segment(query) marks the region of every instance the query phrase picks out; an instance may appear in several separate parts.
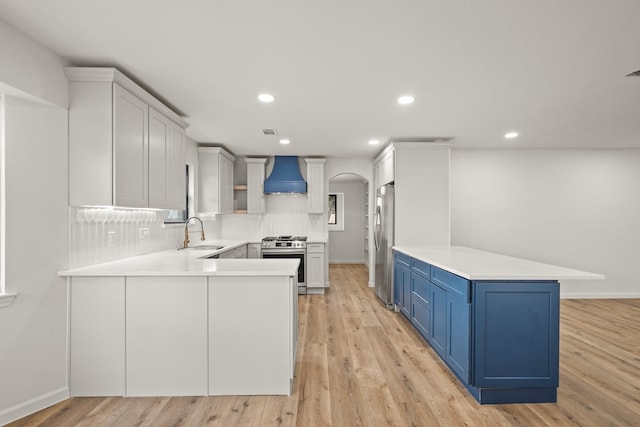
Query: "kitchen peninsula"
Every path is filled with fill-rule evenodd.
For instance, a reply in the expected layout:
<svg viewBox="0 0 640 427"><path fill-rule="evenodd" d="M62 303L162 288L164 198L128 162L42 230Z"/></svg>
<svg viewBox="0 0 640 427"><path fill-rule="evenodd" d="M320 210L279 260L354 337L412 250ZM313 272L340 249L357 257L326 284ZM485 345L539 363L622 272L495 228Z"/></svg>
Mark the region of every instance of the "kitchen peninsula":
<svg viewBox="0 0 640 427"><path fill-rule="evenodd" d="M437 246L394 247L394 303L477 400L481 403L533 403L556 402L559 381L559 280L580 279L604 279L601 275L463 247Z"/></svg>
<svg viewBox="0 0 640 427"><path fill-rule="evenodd" d="M72 396L187 396L210 395L290 395L295 367L297 331L297 287L294 280L299 261L287 259L206 259L222 250L190 249L165 251L61 272L60 276L66 276L70 295L69 345L70 359L70 392ZM245 241L225 245L224 251L241 246Z"/></svg>

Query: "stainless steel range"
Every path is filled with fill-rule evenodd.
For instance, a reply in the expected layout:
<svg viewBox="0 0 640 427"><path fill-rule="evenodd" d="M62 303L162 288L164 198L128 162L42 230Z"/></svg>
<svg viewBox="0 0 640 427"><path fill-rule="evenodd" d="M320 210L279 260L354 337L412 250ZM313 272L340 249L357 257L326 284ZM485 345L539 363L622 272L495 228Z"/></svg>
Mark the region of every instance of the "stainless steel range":
<svg viewBox="0 0 640 427"><path fill-rule="evenodd" d="M306 257L307 237L297 236L286 235L282 236L273 236L262 238L261 248L262 258L280 258L299 259L300 263L297 276L298 286L298 294L306 294L306 271L305 267L306 261Z"/></svg>

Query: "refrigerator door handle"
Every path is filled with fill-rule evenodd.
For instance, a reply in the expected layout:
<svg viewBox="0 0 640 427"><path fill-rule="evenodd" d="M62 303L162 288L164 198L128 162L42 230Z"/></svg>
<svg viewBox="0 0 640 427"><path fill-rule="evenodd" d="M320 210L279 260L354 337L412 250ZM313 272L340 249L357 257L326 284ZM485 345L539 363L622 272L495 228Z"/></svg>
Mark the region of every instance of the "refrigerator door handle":
<svg viewBox="0 0 640 427"><path fill-rule="evenodd" d="M374 240L376 252L378 252L380 248L380 244L381 222L381 210L379 205L376 206L376 211L374 223L375 227L374 234Z"/></svg>

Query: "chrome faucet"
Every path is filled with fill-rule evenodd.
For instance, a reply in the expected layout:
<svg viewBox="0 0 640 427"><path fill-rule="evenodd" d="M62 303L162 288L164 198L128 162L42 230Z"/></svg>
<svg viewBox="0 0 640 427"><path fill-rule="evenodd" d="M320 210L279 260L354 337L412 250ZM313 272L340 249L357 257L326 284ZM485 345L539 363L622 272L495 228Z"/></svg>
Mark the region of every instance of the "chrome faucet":
<svg viewBox="0 0 640 427"><path fill-rule="evenodd" d="M188 226L191 219L195 219L199 221L201 226L201 240L204 241L205 239L204 228L202 220L200 218L193 216L194 217L189 217L185 222L185 234L184 238L183 247L184 249L188 248L189 242L189 233Z"/></svg>

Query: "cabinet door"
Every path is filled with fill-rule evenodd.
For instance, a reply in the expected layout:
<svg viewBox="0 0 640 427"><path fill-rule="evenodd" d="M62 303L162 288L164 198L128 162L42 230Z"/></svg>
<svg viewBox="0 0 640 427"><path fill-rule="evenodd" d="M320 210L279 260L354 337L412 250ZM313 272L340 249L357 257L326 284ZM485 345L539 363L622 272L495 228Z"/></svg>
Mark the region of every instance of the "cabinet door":
<svg viewBox="0 0 640 427"><path fill-rule="evenodd" d="M324 164L327 159L304 159L307 163L307 181L308 213L312 213L321 214L325 213L326 195L324 189Z"/></svg>
<svg viewBox="0 0 640 427"><path fill-rule="evenodd" d="M411 317L411 276L409 268L404 268L405 272L403 273L402 290L402 300L401 311L409 320Z"/></svg>
<svg viewBox="0 0 640 427"><path fill-rule="evenodd" d="M394 303L398 309L402 306L403 294L402 289L403 291L403 265L399 262L396 261L394 264L394 280L393 297Z"/></svg>
<svg viewBox="0 0 640 427"><path fill-rule="evenodd" d="M471 327L470 320L471 306L465 299L447 292L447 322L446 361L453 371L466 383L470 383L470 333Z"/></svg>
<svg viewBox="0 0 640 427"><path fill-rule="evenodd" d="M169 178L167 171L170 167L171 151L170 153L171 137L171 123L169 119L151 107L149 110L149 207L156 208L168 208L169 202Z"/></svg>
<svg viewBox="0 0 640 427"><path fill-rule="evenodd" d="M324 288L324 253L307 253L307 262L306 266L307 274L307 288Z"/></svg>
<svg viewBox="0 0 640 427"><path fill-rule="evenodd" d="M171 123L170 161L167 169L168 205L169 209L181 210L185 209L186 205L186 166L184 153L185 139L186 137L184 128L172 122Z"/></svg>
<svg viewBox="0 0 640 427"><path fill-rule="evenodd" d="M114 83L113 104L113 126L115 161L115 205L127 207L148 207L148 105L118 85Z"/></svg>
<svg viewBox="0 0 640 427"><path fill-rule="evenodd" d="M475 282L474 287L474 387L525 387L558 387L559 359L559 284L555 282Z"/></svg>
<svg viewBox="0 0 640 427"><path fill-rule="evenodd" d="M447 325L447 292L436 285L432 284L431 289L431 323L430 338L429 342L439 355L444 359L446 359Z"/></svg>
<svg viewBox="0 0 640 427"><path fill-rule="evenodd" d="M220 204L221 202L220 211L222 213L233 213L233 188L234 170L233 161L224 156L221 156L220 161L221 170L220 193Z"/></svg>
<svg viewBox="0 0 640 427"><path fill-rule="evenodd" d="M126 287L126 374L127 396L198 396L207 394L207 286L206 277L128 277Z"/></svg>
<svg viewBox="0 0 640 427"><path fill-rule="evenodd" d="M234 157L222 149L217 147L200 147L198 150L198 199L200 212L221 213L231 213L233 208L233 165Z"/></svg>
<svg viewBox="0 0 640 427"><path fill-rule="evenodd" d="M260 158L261 159L246 158L247 166L247 213L264 213L266 209L264 190L265 168L266 159Z"/></svg>
<svg viewBox="0 0 640 427"><path fill-rule="evenodd" d="M252 259L257 259L261 258L261 245L258 243L249 243L247 246L247 258Z"/></svg>
<svg viewBox="0 0 640 427"><path fill-rule="evenodd" d="M70 396L125 396L125 277L73 277L71 283L70 300Z"/></svg>

